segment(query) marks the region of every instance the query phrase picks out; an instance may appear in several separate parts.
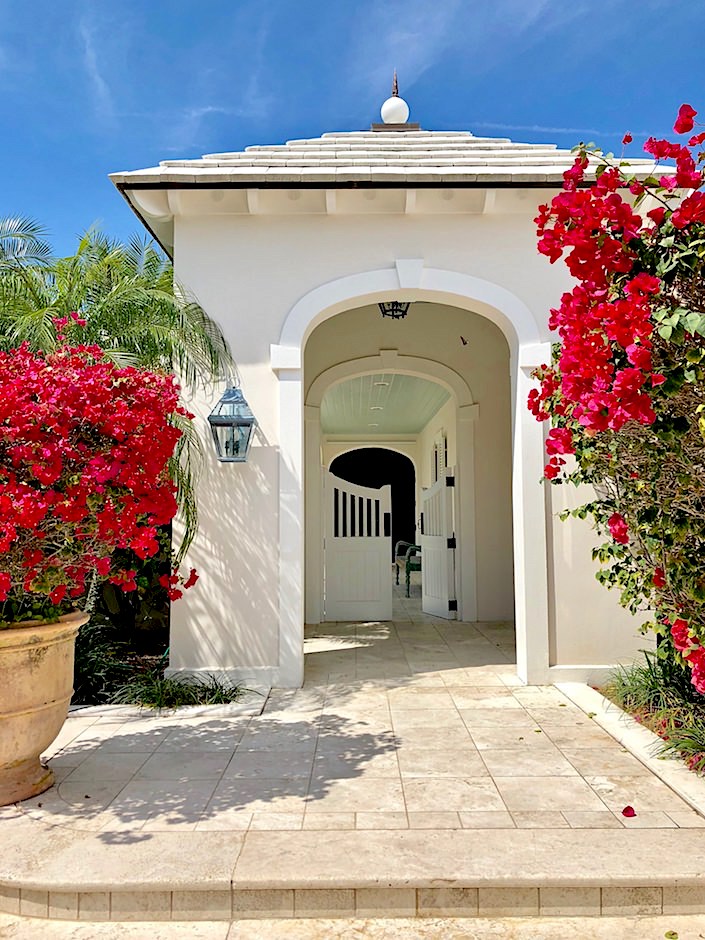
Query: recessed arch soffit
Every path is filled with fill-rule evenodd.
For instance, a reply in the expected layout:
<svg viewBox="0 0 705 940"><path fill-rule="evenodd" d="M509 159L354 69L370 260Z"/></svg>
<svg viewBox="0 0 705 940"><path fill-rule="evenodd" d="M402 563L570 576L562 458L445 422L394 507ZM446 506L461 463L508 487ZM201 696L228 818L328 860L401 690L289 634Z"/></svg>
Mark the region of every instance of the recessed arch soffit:
<svg viewBox="0 0 705 940"><path fill-rule="evenodd" d="M439 386L452 396L459 407L473 404L474 400L471 389L465 378L442 363L418 357L399 355L397 350L382 350L378 355L354 359L335 365L324 371L313 380L306 397L306 405L320 408L325 394L331 388L357 377L385 374L414 377L431 382Z"/></svg>

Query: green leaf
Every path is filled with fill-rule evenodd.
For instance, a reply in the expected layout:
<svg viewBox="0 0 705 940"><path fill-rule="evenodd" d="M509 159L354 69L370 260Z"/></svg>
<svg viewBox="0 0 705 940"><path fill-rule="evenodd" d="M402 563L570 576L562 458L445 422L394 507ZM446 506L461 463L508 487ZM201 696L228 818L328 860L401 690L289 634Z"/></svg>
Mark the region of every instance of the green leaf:
<svg viewBox="0 0 705 940"><path fill-rule="evenodd" d="M667 930L664 935L665 940L679 940L679 936L677 932L673 930Z"/></svg>
<svg viewBox="0 0 705 940"><path fill-rule="evenodd" d="M658 330L659 335L665 340L670 340L673 332L673 328L670 324L665 324L660 326Z"/></svg>

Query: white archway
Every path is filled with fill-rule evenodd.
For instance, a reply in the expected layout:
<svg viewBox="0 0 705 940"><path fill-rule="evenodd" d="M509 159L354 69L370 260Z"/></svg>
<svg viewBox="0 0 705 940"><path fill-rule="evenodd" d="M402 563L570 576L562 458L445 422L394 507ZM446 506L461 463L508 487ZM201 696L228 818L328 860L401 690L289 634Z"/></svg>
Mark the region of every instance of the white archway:
<svg viewBox="0 0 705 940"><path fill-rule="evenodd" d="M458 455L456 474L458 478L458 546L456 550L458 578L457 589L460 619L475 621L477 617L477 595L474 460L474 425L479 413L479 407L474 401L471 389L464 377L439 361L413 356L399 355L397 350L387 349L377 355L348 360L330 367L314 379L305 398L305 441L306 460L304 466L305 508L305 621L311 624L320 622L322 595L322 552L323 525L321 516L320 479L310 472L310 468L319 465L318 454L321 448L320 408L326 391L352 377L383 372L415 376L435 382L447 390L454 400L456 420L455 437Z"/></svg>
<svg viewBox="0 0 705 940"><path fill-rule="evenodd" d="M527 307L518 297L495 283L458 272L426 267L421 259L398 259L394 267L358 273L323 284L304 295L290 310L281 329L279 343L271 348L271 364L280 381L280 673L290 685L300 685L303 679L304 570L305 534L303 478L304 454L304 421L318 424L318 407L303 403L302 360L306 340L317 325L345 310L384 299L437 302L462 308L488 318L500 328L509 344L512 388L514 576L518 675L526 682L547 683L549 674L549 630L547 526L544 488L540 485L544 461L543 428L525 408L533 369L550 359L550 342Z"/></svg>

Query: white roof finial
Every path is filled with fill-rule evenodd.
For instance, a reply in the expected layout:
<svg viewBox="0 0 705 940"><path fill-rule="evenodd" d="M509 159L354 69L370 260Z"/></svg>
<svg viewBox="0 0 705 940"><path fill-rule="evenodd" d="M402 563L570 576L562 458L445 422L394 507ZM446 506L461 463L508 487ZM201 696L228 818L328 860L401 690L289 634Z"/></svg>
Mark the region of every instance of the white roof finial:
<svg viewBox="0 0 705 940"><path fill-rule="evenodd" d="M381 108L381 113L382 121L386 124L403 124L407 123L409 115L409 107L405 100L399 96L396 68L393 75L392 94L383 104Z"/></svg>

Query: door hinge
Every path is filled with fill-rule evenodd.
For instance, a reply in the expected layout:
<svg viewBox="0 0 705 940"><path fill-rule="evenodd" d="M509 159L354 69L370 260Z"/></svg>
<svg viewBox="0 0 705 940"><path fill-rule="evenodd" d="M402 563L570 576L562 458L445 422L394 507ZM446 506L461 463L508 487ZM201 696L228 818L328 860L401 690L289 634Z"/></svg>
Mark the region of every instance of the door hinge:
<svg viewBox="0 0 705 940"><path fill-rule="evenodd" d="M458 604L457 600L449 600L448 603L448 608L449 612L457 612L458 608Z"/></svg>
<svg viewBox="0 0 705 940"><path fill-rule="evenodd" d="M455 485L455 476L447 476L446 479L446 486L449 487L454 487Z"/></svg>
<svg viewBox="0 0 705 940"><path fill-rule="evenodd" d="M447 539L447 548L450 549L456 549L456 539L455 537L451 537Z"/></svg>

